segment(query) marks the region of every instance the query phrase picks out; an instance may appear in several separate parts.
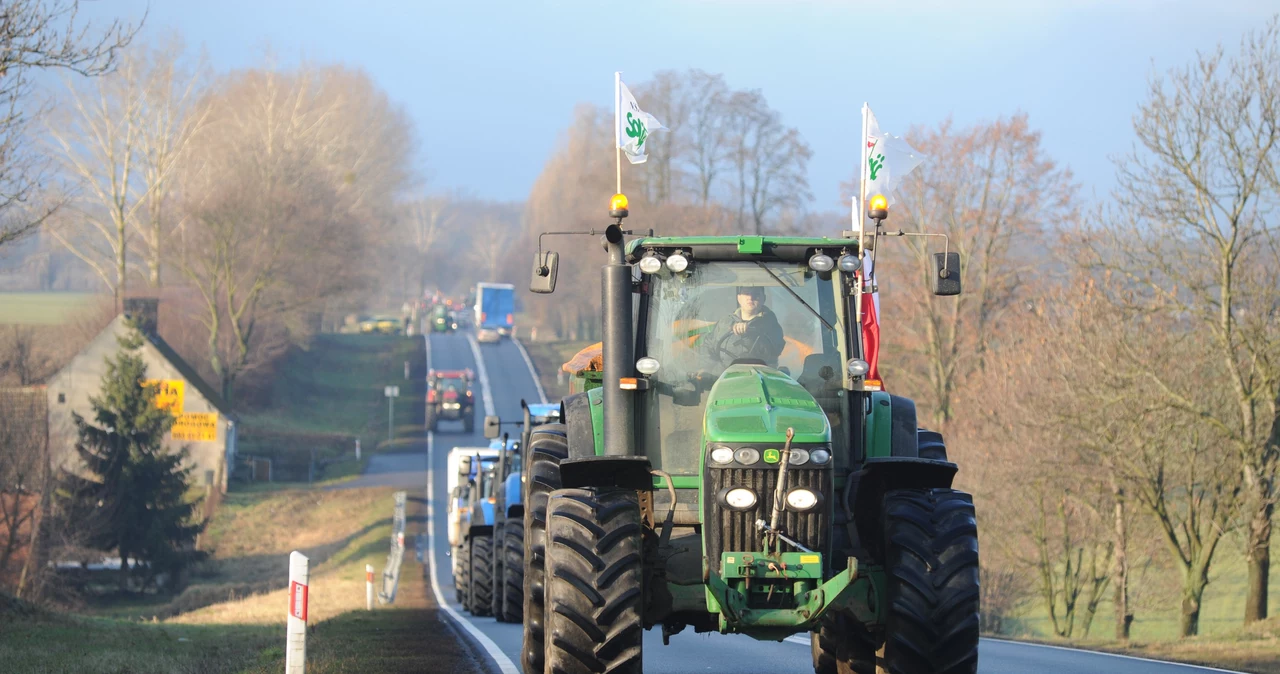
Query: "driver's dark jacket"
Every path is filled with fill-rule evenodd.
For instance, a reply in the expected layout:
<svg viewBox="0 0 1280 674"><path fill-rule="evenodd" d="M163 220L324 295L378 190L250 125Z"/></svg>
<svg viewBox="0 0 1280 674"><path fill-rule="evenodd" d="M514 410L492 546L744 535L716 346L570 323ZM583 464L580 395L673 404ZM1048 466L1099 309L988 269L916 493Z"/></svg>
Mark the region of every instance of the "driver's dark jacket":
<svg viewBox="0 0 1280 674"><path fill-rule="evenodd" d="M758 359L771 366L776 366L779 357L785 346L783 331L774 313L767 307L763 307L761 312L747 322L740 317L740 309L718 321L710 335L706 336L706 351L714 356L721 353L715 348L718 344L724 352L725 365L733 360L747 358ZM745 321L747 329L740 335L733 334L734 324Z"/></svg>

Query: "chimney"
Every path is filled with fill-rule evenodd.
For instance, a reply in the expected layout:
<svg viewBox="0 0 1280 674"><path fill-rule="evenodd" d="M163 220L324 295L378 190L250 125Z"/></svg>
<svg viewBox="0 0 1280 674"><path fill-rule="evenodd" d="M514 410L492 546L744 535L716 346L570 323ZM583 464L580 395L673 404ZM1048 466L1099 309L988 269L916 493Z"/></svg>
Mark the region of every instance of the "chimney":
<svg viewBox="0 0 1280 674"><path fill-rule="evenodd" d="M154 337L158 335L158 312L159 298L125 298L123 302L124 314L132 320L144 335L148 337Z"/></svg>

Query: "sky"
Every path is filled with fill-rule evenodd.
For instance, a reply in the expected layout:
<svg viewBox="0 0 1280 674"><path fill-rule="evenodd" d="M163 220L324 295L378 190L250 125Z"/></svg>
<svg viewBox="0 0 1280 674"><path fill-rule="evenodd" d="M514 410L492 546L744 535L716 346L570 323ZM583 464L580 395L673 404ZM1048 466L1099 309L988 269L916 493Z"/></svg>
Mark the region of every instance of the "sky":
<svg viewBox="0 0 1280 674"><path fill-rule="evenodd" d="M82 0L87 16L137 19L147 12L143 40L181 34L192 48L203 48L217 71L261 65L270 51L277 62L338 62L364 69L406 110L417 126L420 164L431 192L460 188L480 198L523 201L581 101L612 106L614 70L622 70L624 82L640 83L657 70L695 68L723 74L732 88L761 90L786 123L798 129L814 151L808 170L814 210L838 209L840 186L855 170L861 103L869 102L883 130L901 136L914 124L934 125L949 118L962 127L1025 111L1050 157L1071 168L1086 198L1104 198L1114 184L1114 158L1131 150L1131 118L1145 97L1150 76L1192 63L1199 51L1235 47L1246 31L1263 25L1280 7L1274 0L997 0L874 2L855 0L655 0L631 1L335 0Z"/></svg>

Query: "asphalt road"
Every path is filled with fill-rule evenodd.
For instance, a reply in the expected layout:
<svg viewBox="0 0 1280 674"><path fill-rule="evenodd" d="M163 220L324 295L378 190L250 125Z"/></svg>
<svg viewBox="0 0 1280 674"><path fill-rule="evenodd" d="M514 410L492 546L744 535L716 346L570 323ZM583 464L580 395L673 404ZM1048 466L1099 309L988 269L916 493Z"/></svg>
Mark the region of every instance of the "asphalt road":
<svg viewBox="0 0 1280 674"><path fill-rule="evenodd" d="M662 646L660 633L654 629L645 635L645 665L647 671L680 674L713 672L799 674L813 674L808 636L794 637L782 643L760 642L740 635L694 634L691 630L672 637L670 646ZM435 579L442 600L458 618L471 624L468 633L490 652L496 670L509 674L518 672L522 626L495 622L494 618L473 618L453 602L453 586L446 540L445 468L448 451L455 446L486 446L478 422L476 434L464 434L461 425L445 422L429 439L432 487L431 518ZM474 368L488 383L476 392L484 397L484 413L496 413L505 420L519 420L521 399L539 401L539 391L518 347L508 339L496 344L476 345L467 331L429 335L428 366L438 368ZM1095 674L1102 672L1123 672L1129 674L1191 674L1223 670L1143 660L1090 652L984 639L980 646L980 673L985 674ZM418 479L420 469L403 455L388 455L411 469L406 479ZM390 467L379 463L379 471Z"/></svg>

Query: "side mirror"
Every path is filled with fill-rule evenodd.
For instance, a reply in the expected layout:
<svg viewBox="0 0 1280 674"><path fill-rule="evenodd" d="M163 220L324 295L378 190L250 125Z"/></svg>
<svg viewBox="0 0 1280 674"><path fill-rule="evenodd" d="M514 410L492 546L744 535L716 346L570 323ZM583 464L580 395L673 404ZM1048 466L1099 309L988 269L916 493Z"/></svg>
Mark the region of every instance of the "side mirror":
<svg viewBox="0 0 1280 674"><path fill-rule="evenodd" d="M465 480L469 475L471 471L471 466L472 460L470 456L460 457L458 471L458 475Z"/></svg>
<svg viewBox="0 0 1280 674"><path fill-rule="evenodd" d="M551 251L543 251L535 254L535 261L530 286L531 292L543 294L553 293L556 284L558 269L558 253Z"/></svg>
<svg viewBox="0 0 1280 674"><path fill-rule="evenodd" d="M953 296L961 294L962 288L960 276L960 264L959 253L953 252L937 253L933 254L935 270L933 277L933 294L937 296Z"/></svg>
<svg viewBox="0 0 1280 674"><path fill-rule="evenodd" d="M484 417L484 425L483 434L486 439L495 439L499 437L500 420L498 416L489 415Z"/></svg>

